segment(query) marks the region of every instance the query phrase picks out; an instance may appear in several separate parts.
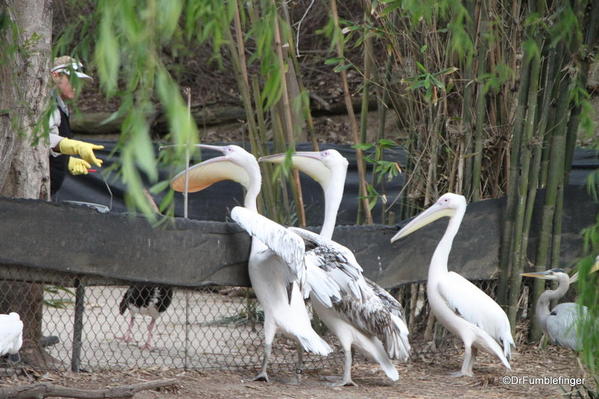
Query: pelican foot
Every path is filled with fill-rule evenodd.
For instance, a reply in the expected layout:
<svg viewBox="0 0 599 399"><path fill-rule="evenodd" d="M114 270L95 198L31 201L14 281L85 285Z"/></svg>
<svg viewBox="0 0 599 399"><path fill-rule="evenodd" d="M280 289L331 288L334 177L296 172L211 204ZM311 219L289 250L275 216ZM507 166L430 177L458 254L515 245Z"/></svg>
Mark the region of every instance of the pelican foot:
<svg viewBox="0 0 599 399"><path fill-rule="evenodd" d="M357 385L351 378L346 380L344 379L340 380L342 381L335 382L330 384L331 387L342 387L347 386L345 387L351 386L358 387L358 383Z"/></svg>
<svg viewBox="0 0 599 399"><path fill-rule="evenodd" d="M253 378L253 381L260 381L269 382L269 378L266 372L260 372L257 376Z"/></svg>
<svg viewBox="0 0 599 399"><path fill-rule="evenodd" d="M459 372L455 372L448 374L452 377L473 377L473 373L472 372L468 373L465 373L461 371L457 371Z"/></svg>

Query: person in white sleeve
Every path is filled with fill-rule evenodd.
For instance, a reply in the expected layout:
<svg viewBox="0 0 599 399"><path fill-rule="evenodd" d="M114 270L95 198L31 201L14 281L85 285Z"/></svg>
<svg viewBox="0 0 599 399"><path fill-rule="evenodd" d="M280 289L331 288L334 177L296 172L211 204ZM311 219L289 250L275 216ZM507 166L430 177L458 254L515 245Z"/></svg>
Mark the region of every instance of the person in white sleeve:
<svg viewBox="0 0 599 399"><path fill-rule="evenodd" d="M52 93L56 106L50 117L49 124L51 196L55 195L62 185L67 171L74 175L87 174L92 164L101 167L103 161L95 156L94 151L105 148L103 146L74 139L70 126L70 113L67 103L75 99L76 93L71 83L72 74L81 79L92 80L90 76L82 72L83 65L68 55L56 58L50 71L52 80L55 87Z"/></svg>

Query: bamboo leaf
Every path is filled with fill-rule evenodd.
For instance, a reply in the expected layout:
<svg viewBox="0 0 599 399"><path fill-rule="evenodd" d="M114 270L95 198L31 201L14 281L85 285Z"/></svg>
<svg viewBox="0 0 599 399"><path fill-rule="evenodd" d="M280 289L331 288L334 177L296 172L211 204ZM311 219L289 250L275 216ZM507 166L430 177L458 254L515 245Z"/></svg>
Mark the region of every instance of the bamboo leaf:
<svg viewBox="0 0 599 399"><path fill-rule="evenodd" d="M325 60L324 63L326 65L335 65L341 62L345 61L345 59L343 58L337 57L333 57Z"/></svg>
<svg viewBox="0 0 599 399"><path fill-rule="evenodd" d="M345 64L344 64L336 66L333 70L335 72L339 72L350 69L352 66L353 68L353 64L349 63Z"/></svg>
<svg viewBox="0 0 599 399"><path fill-rule="evenodd" d="M361 144L356 144L352 145L352 148L356 149L363 150L363 151L371 149L373 146L373 144L367 143L359 143Z"/></svg>
<svg viewBox="0 0 599 399"><path fill-rule="evenodd" d="M159 0L157 5L159 10L158 15L160 39L163 43L169 41L175 30L178 26L179 21L183 8L183 0Z"/></svg>

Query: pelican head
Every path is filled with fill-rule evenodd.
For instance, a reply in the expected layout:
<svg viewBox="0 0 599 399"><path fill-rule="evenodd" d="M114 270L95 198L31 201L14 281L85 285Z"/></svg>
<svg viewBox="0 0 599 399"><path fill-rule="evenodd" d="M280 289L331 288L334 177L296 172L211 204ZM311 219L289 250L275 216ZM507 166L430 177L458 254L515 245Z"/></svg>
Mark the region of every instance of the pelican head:
<svg viewBox="0 0 599 399"><path fill-rule="evenodd" d="M464 196L452 193L446 193L439 198L434 204L413 219L391 238L392 243L437 220L442 217L451 217L460 212L464 213L467 203Z"/></svg>
<svg viewBox="0 0 599 399"><path fill-rule="evenodd" d="M291 161L292 165L312 178L323 186L331 182L331 179L342 179L344 182L345 176L340 176L340 173L345 173L348 166L348 162L346 158L342 156L339 152L333 149L326 149L328 150L309 152L296 152L291 155ZM261 157L258 162L268 162L282 164L285 160L288 154L282 153Z"/></svg>
<svg viewBox="0 0 599 399"><path fill-rule="evenodd" d="M252 182L256 182L258 189L260 185L260 171L255 157L240 146L234 145L219 146L213 145L198 144L197 147L204 149L218 151L224 155L218 157L212 158L195 165L187 169L188 177L188 192L195 192L200 191L219 181L226 180L232 180L239 183L249 190ZM185 188L185 177L186 171L184 170L175 176L171 181L171 187L176 191L183 192Z"/></svg>

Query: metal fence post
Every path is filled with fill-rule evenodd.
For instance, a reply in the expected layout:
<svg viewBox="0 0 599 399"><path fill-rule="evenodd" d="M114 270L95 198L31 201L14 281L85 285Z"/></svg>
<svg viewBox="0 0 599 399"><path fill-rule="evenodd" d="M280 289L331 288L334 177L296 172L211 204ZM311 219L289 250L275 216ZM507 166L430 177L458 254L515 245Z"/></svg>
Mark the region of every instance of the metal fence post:
<svg viewBox="0 0 599 399"><path fill-rule="evenodd" d="M85 290L84 284L78 279L75 279L75 285L76 289L75 302L74 327L73 332L72 355L71 364L71 370L74 372L80 372L82 339L83 321Z"/></svg>

